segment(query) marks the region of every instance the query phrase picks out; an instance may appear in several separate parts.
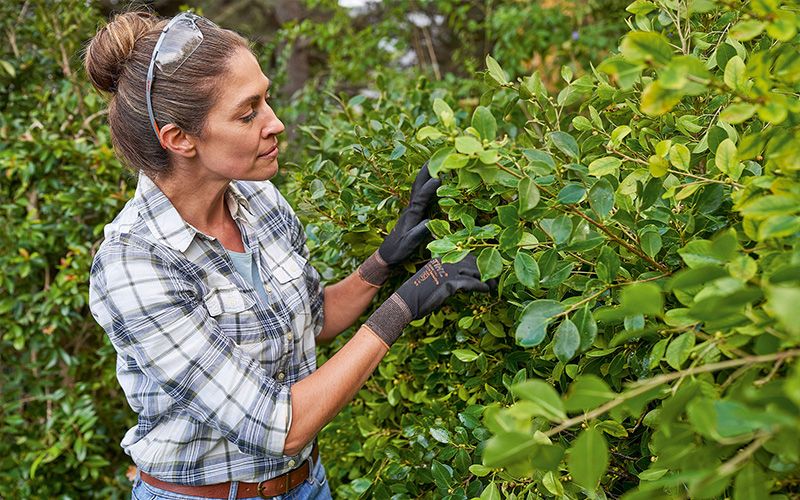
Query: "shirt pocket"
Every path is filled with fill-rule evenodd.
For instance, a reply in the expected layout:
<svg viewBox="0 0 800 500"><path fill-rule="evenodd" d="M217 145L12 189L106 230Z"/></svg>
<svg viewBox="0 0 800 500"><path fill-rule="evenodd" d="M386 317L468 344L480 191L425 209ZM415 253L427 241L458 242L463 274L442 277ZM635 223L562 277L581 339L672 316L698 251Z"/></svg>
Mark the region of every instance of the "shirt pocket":
<svg viewBox="0 0 800 500"><path fill-rule="evenodd" d="M264 249L271 273L277 282L283 285L287 284L294 280L301 278L303 275L306 259L292 250L285 249L275 241L264 248Z"/></svg>
<svg viewBox="0 0 800 500"><path fill-rule="evenodd" d="M210 287L209 291L204 295L203 300L210 316L214 318L224 334L240 345L262 341L264 337L264 331L256 317L254 308L255 302L242 293L235 284L228 283Z"/></svg>

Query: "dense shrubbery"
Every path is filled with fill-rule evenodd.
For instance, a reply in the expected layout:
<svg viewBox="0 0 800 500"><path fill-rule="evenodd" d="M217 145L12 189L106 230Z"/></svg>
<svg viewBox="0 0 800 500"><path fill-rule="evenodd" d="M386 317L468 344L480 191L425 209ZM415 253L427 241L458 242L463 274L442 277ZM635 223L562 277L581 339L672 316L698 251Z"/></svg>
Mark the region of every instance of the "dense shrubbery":
<svg viewBox="0 0 800 500"><path fill-rule="evenodd" d="M278 113L283 117L307 116L283 164L284 190L305 218L313 260L328 281L343 277L376 248L407 199L413 176L425 159L444 181L430 225L436 239L416 255L419 264L434 254L451 261L476 251L483 274L501 279L496 296L459 297L407 330L354 401L322 432L322 450L338 497L616 497L626 492L634 498L795 496L798 492L800 377L796 309L800 299L799 209L798 2L689 2L638 0L628 7L632 31L621 40L619 54L602 59L599 52L624 19L618 12L590 13L597 28L581 28L574 6L554 11L513 1L495 4L489 32L455 2L433 2L447 17L464 48L481 33L502 67L490 58L482 78L410 77L388 67L373 42L392 31L389 23L348 33L346 16L332 18L328 27L311 23L287 27L287 39L311 36L330 60L329 70ZM0 148L3 290L0 300L0 435L0 497L109 497L126 495L128 460L117 444L133 419L114 377L114 352L86 309L89 264L103 225L119 211L135 186L113 157L100 102L79 72L81 44L94 32L97 17L75 0L52 9L44 3L0 5L8 45L0 48ZM528 73L534 51L558 67ZM532 34L548 30L558 47L546 58L547 45ZM336 94L364 84L376 88L375 96ZM471 51L456 55L468 71L479 64ZM383 298L405 278L399 275L381 291ZM343 37L359 41L336 53Z"/></svg>
<svg viewBox="0 0 800 500"><path fill-rule="evenodd" d="M333 276L353 267L346 257L369 255L404 201L411 174L432 154L430 168L445 180L431 228L437 238L427 249L449 262L475 251L484 276L501 278L497 298L458 300L416 325L392 351L357 403L325 430L326 448L353 459L332 464L334 474L364 477L339 490L385 497L391 494L497 498L503 495L594 497L637 490L629 496L762 498L771 492L798 493L800 375L795 360L800 333L794 320L800 292L798 280L798 110L797 6L764 1L742 6L695 2L688 13L683 4L638 1L629 7L635 29L622 40L621 53L604 60L593 73L574 79L570 68L563 69L564 89L550 96L537 73L512 81L492 58L487 59L487 91L474 101L460 100L422 80L413 88L384 82L378 99L354 98L304 131L317 141L320 154L295 176L318 257ZM330 248L324 241L347 241L348 247Z"/></svg>

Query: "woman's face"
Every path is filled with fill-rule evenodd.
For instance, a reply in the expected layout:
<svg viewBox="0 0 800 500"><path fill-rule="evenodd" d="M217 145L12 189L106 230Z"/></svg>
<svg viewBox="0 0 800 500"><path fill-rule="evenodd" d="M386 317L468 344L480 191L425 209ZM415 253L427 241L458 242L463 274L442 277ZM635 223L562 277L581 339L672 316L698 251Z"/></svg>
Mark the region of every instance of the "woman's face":
<svg viewBox="0 0 800 500"><path fill-rule="evenodd" d="M274 176L278 169L277 137L285 128L268 104L270 81L263 73L255 57L247 49L238 49L229 62L229 68L221 86L219 98L210 110L202 138L198 138L195 143L197 158L208 177L217 177L240 180L267 180Z"/></svg>

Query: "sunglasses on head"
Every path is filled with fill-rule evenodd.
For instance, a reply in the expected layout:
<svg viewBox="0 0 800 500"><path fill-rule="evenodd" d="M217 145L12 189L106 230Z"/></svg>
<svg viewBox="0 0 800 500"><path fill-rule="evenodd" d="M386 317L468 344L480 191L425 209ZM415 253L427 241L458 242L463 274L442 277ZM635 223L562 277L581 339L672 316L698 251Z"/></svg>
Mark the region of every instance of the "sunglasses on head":
<svg viewBox="0 0 800 500"><path fill-rule="evenodd" d="M155 119L152 107L152 100L151 95L156 66L163 76L172 76L191 55L203 41L203 35L197 25L197 20L202 19L211 24L208 20L190 12L184 12L173 17L163 29L154 48L149 65L146 83L146 101L149 118L154 131L160 143L160 130Z"/></svg>

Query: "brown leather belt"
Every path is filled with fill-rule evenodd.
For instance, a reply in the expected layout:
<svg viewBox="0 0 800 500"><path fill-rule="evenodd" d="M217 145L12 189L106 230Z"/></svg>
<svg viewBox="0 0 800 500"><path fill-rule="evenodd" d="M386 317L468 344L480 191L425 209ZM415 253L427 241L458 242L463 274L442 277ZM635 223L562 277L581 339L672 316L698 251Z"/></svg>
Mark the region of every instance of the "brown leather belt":
<svg viewBox="0 0 800 500"><path fill-rule="evenodd" d="M236 499L258 497L269 498L285 494L305 481L311 473L309 460L305 460L302 465L280 476L255 483L239 482ZM206 498L227 499L229 494L232 483L228 482L209 485L197 486L184 485L162 481L140 470L140 476L143 481L155 487L176 493ZM315 442L312 452L312 460L316 463L320 453Z"/></svg>

